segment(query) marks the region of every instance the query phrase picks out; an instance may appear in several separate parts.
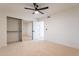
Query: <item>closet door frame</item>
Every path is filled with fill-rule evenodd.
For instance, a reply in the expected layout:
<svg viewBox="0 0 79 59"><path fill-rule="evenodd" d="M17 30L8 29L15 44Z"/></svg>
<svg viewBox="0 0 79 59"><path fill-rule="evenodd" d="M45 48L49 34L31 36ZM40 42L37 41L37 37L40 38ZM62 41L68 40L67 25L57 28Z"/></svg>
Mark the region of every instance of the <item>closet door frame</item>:
<svg viewBox="0 0 79 59"><path fill-rule="evenodd" d="M7 39L8 41L8 18L11 18L15 20L20 20L18 21L19 27L19 32L18 30L19 35L18 38L19 36L19 41L18 42L22 41L22 19L17 18L13 17L7 16ZM7 43L8 43L9 42L7 42ZM13 43L13 42L12 41L12 43Z"/></svg>

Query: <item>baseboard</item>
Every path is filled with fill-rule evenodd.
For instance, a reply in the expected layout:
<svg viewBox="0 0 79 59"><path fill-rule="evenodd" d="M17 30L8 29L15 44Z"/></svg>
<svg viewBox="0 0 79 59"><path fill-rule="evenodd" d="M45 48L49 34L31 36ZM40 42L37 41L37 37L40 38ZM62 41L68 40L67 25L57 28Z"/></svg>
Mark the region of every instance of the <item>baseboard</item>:
<svg viewBox="0 0 79 59"><path fill-rule="evenodd" d="M72 45L66 44L60 42L56 42L51 40L45 40L47 41L58 44L68 47L76 49L79 49L79 47L76 47Z"/></svg>

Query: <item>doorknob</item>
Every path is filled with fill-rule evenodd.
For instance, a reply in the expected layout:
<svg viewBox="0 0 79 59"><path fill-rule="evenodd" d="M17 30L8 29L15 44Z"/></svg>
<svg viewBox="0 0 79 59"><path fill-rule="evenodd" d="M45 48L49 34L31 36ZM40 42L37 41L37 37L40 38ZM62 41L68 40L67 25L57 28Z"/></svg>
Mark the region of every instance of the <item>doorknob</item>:
<svg viewBox="0 0 79 59"><path fill-rule="evenodd" d="M34 31L32 30L32 32L36 32Z"/></svg>

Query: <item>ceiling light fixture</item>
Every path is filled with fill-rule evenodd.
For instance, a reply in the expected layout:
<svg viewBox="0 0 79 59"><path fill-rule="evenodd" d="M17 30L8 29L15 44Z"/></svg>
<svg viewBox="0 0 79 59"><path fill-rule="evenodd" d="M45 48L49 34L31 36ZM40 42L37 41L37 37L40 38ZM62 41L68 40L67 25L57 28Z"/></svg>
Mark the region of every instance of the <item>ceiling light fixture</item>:
<svg viewBox="0 0 79 59"><path fill-rule="evenodd" d="M35 10L35 14L38 14L40 12L36 11Z"/></svg>

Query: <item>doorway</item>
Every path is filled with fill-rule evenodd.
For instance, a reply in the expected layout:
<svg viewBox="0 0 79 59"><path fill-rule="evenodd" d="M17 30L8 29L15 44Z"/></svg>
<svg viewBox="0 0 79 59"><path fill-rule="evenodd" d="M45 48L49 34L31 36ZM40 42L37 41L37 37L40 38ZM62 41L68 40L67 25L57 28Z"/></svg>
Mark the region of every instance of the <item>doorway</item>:
<svg viewBox="0 0 79 59"><path fill-rule="evenodd" d="M15 42L22 41L22 20L17 18L11 17L7 17L7 43L11 43Z"/></svg>
<svg viewBox="0 0 79 59"><path fill-rule="evenodd" d="M33 40L44 40L44 21L33 21Z"/></svg>

